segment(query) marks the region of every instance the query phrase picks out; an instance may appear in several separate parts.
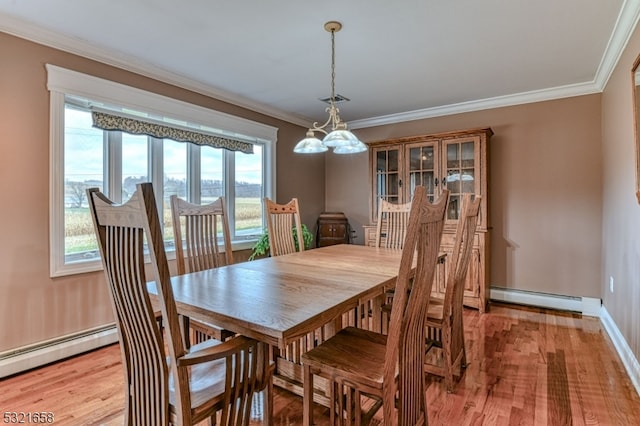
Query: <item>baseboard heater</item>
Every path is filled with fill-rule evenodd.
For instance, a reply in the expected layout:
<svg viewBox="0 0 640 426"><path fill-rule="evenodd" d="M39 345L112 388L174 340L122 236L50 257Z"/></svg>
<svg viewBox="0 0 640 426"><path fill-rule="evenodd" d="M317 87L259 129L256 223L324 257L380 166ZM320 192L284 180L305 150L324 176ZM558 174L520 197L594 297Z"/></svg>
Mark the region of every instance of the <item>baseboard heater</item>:
<svg viewBox="0 0 640 426"><path fill-rule="evenodd" d="M597 298L581 297L560 295L497 287L491 287L490 292L490 299L493 300L519 304L561 310L577 312L587 316L592 316L599 317L601 313L601 299Z"/></svg>
<svg viewBox="0 0 640 426"><path fill-rule="evenodd" d="M18 373L72 356L114 343L118 341L118 335L115 323L45 341L0 353L0 379Z"/></svg>

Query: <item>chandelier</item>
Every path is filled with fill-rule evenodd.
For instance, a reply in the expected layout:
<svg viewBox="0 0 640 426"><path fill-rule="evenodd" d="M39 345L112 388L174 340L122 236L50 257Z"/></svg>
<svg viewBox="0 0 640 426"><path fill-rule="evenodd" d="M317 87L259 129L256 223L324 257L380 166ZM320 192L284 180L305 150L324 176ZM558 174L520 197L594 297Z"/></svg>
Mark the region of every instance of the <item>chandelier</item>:
<svg viewBox="0 0 640 426"><path fill-rule="evenodd" d="M336 106L335 83L335 33L339 31L342 27L342 23L335 21L330 21L324 24L325 30L331 33L331 94L329 100L329 107L326 108L329 117L325 123L320 126L318 122L314 122L312 127L306 132L306 137L296 144L294 148L294 153L317 153L324 152L331 148L335 154L342 154L359 153L367 150L367 146L362 142L352 133L347 128L347 124L340 119L339 110ZM325 134L324 138L321 140L314 135L317 131Z"/></svg>

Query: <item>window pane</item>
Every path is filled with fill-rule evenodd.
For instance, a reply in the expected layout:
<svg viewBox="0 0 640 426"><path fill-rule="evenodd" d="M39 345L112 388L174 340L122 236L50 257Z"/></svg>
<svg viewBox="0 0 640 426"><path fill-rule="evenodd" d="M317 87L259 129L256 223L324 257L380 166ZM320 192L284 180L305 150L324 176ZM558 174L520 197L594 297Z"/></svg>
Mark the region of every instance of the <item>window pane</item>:
<svg viewBox="0 0 640 426"><path fill-rule="evenodd" d="M475 182L474 169L470 169L466 170L463 170L461 174L462 192L465 193L475 193Z"/></svg>
<svg viewBox="0 0 640 426"><path fill-rule="evenodd" d="M420 169L421 161L421 148L417 147L419 148L410 148L410 170L413 171L418 170Z"/></svg>
<svg viewBox="0 0 640 426"><path fill-rule="evenodd" d="M263 174L263 147L260 145L254 145L254 154L235 153L235 227L234 232L236 239L246 239L255 237L262 234L262 220Z"/></svg>
<svg viewBox="0 0 640 426"><path fill-rule="evenodd" d="M222 149L218 149L206 146L202 146L200 150L201 154L201 203L206 204L210 203L224 194L223 170L223 153Z"/></svg>
<svg viewBox="0 0 640 426"><path fill-rule="evenodd" d="M76 109L66 104L65 108L64 157L64 244L65 262L94 258L98 256L98 248L86 198L86 189L90 187L97 187L103 190L103 131L92 127L92 121L90 112Z"/></svg>
<svg viewBox="0 0 640 426"><path fill-rule="evenodd" d="M474 151L475 147L474 142L467 142L460 144L463 146L461 147L462 153L461 152L462 160L462 167L470 168L474 167L474 157L475 153Z"/></svg>
<svg viewBox="0 0 640 426"><path fill-rule="evenodd" d="M377 160L377 171L379 172L383 172L387 171L387 160L386 151L379 151L376 156Z"/></svg>
<svg viewBox="0 0 640 426"><path fill-rule="evenodd" d="M165 242L174 240L170 202L170 195L176 195L182 198L186 198L187 172L187 144L182 142L178 142L171 140L163 139L163 174L164 178L163 187L163 217L164 221L163 232Z"/></svg>
<svg viewBox="0 0 640 426"><path fill-rule="evenodd" d="M122 138L122 203L126 202L136 190L136 184L149 181L148 174L148 137L143 135L134 135L123 133Z"/></svg>
<svg viewBox="0 0 640 426"><path fill-rule="evenodd" d="M452 220L456 220L459 218L460 208L460 196L458 195L450 195L449 199L447 215L447 219Z"/></svg>
<svg viewBox="0 0 640 426"><path fill-rule="evenodd" d="M393 172L397 172L399 169L399 150L395 149L393 149L388 151L388 167L389 171Z"/></svg>
<svg viewBox="0 0 640 426"><path fill-rule="evenodd" d="M449 143L447 146L447 168L455 168L460 167L459 158L459 144Z"/></svg>

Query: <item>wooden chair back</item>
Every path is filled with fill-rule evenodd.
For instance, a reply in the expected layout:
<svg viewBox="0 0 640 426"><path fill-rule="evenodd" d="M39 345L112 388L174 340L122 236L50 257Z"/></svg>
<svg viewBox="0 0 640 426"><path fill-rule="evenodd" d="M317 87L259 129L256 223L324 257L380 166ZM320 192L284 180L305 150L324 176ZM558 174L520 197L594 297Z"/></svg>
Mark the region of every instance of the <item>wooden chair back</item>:
<svg viewBox="0 0 640 426"><path fill-rule="evenodd" d="M472 200L472 194L463 194L460 217L458 219L453 250L450 259L447 260L451 265L448 270L446 293L445 294L445 306L449 306L449 312L455 306L463 304L464 284L472 254L473 243L479 217L481 196L475 196Z"/></svg>
<svg viewBox="0 0 640 426"><path fill-rule="evenodd" d="M384 419L393 419L397 395L398 424L405 425L427 424L425 387L423 371L426 333L425 326L427 310L439 253L448 197L448 190L444 190L438 199L432 205L423 186L418 186L415 190L410 212L404 245L398 274L385 355L383 401ZM398 372L397 393L394 383ZM415 274L412 273L415 260Z"/></svg>
<svg viewBox="0 0 640 426"><path fill-rule="evenodd" d="M222 196L209 204L203 205L193 204L173 194L170 199L175 243L178 274L181 274L215 268L220 266L233 264L233 255L225 200ZM224 262L220 261L223 254Z"/></svg>
<svg viewBox="0 0 640 426"><path fill-rule="evenodd" d="M276 256L288 254L298 251L304 251L304 244L300 214L297 197L286 204L278 204L268 198L264 198L264 206L267 219L267 227L271 256ZM298 245L296 250L296 242L293 236L293 231L297 237Z"/></svg>
<svg viewBox="0 0 640 426"><path fill-rule="evenodd" d="M215 357L212 352L199 359L196 351L190 353L184 346L170 276L153 188L150 183L137 184L137 189L129 201L122 205L116 205L94 187L87 190L88 200L115 315L126 378L126 397L125 422L129 425L193 424L215 414L217 410L222 410L222 424L235 424L238 418L249 415L251 398L260 378L266 380L257 370L258 363L266 368L263 360L258 362L256 346L258 342L243 337L225 342L212 349L219 349ZM145 244L149 253L160 305L165 325L168 357L148 291L145 269ZM199 386L214 379L212 372L222 371L222 382L218 387L210 386L215 393L206 398L200 394L198 398L191 398L191 380L200 380ZM222 359L221 367L208 372L207 377L197 377L197 370L190 369L193 364L205 361L210 365L214 359Z"/></svg>
<svg viewBox="0 0 640 426"><path fill-rule="evenodd" d="M177 271L179 275L233 264L233 255L226 206L224 197L220 197L211 203L203 205L193 204L173 194L170 199L173 229L176 252ZM185 330L184 335L188 345L192 342L198 343L210 338L225 340L236 333L205 322L183 317Z"/></svg>
<svg viewBox="0 0 640 426"><path fill-rule="evenodd" d="M446 261L450 263L447 276L445 295L443 306L443 329L447 323L451 330L443 330L442 334L448 334L447 339L451 339L442 350L449 351L453 358L464 352L463 309L464 285L471 258L474 241L480 210L481 196L475 196L472 200L472 194L464 194L462 199L461 212L457 225L453 250L451 254L451 258Z"/></svg>
<svg viewBox="0 0 640 426"><path fill-rule="evenodd" d="M391 203L381 197L380 200L378 214L375 246L396 249L402 249L404 244L411 206L411 202L402 204L397 204ZM381 238L384 234L385 238Z"/></svg>

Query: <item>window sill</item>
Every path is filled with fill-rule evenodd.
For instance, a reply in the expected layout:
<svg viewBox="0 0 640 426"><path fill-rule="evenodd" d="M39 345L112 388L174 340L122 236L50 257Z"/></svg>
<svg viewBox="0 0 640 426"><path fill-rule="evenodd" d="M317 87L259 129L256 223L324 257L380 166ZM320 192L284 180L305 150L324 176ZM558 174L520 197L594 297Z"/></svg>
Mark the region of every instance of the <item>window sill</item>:
<svg viewBox="0 0 640 426"><path fill-rule="evenodd" d="M103 270L102 264L99 258L91 258L93 259L81 260L64 264L58 271L52 271L50 277L52 278L61 277ZM257 241L258 240L248 240L244 241L232 242L232 249L234 252L244 250L251 250ZM167 255L167 260L172 261L176 258L175 250L171 249L166 251ZM147 255L145 258L145 263L149 263L150 261Z"/></svg>

